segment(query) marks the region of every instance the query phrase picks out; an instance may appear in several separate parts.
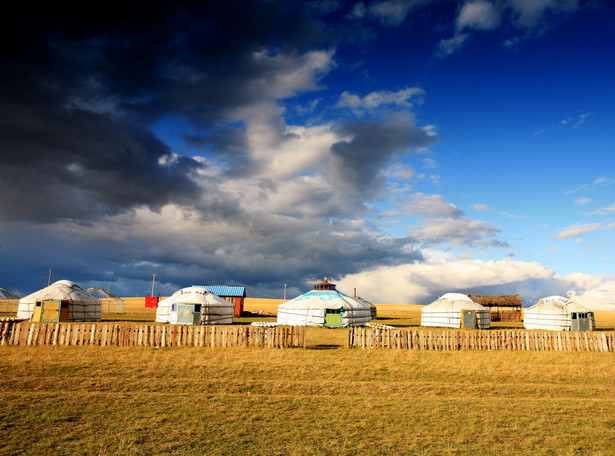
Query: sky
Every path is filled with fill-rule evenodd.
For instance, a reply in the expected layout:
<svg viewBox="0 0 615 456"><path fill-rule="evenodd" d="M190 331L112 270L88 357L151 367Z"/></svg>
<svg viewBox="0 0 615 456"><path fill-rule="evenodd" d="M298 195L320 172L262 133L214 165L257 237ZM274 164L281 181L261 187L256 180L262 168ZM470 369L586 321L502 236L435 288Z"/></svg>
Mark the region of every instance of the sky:
<svg viewBox="0 0 615 456"><path fill-rule="evenodd" d="M135 2L115 10L112 5L49 5L37 9L23 4L0 20L0 286L23 296L44 287L51 280L70 279L84 288L98 285L124 297L149 294L156 273L155 293L164 296L192 284L244 285L250 298L296 297L327 276L343 290L377 303L427 304L447 292L482 294L520 294L527 306L548 295L564 295L595 309L615 309L615 158L613 152L615 105L615 6L601 0L441 0L317 1L229 0L222 2Z"/></svg>

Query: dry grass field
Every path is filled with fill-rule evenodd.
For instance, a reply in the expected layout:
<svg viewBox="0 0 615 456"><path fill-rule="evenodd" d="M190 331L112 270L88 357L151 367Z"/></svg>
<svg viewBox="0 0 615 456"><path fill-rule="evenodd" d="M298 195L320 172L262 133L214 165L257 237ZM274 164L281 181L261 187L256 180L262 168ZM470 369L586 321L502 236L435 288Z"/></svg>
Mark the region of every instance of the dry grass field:
<svg viewBox="0 0 615 456"><path fill-rule="evenodd" d="M431 352L343 349L210 349L188 348L168 349L77 347L4 347L0 348L0 455L27 454L147 455L152 454L196 455L208 454L223 455L409 454L430 455L612 455L615 442L615 389L612 385L615 369L612 353L506 352Z"/></svg>
<svg viewBox="0 0 615 456"><path fill-rule="evenodd" d="M26 347L0 346L0 455L141 455L160 454L183 455L326 455L389 454L432 455L613 455L615 446L615 359L612 353L544 352L440 352L345 349L346 329L307 328L308 349L210 348ZM379 322L404 327L420 325L420 306L378 305ZM144 309L143 298L132 298L126 302L126 314L106 317L153 322L156 309ZM275 314L280 301L247 299L245 310ZM614 330L615 312L597 312L598 330ZM274 316L255 319L275 320Z"/></svg>

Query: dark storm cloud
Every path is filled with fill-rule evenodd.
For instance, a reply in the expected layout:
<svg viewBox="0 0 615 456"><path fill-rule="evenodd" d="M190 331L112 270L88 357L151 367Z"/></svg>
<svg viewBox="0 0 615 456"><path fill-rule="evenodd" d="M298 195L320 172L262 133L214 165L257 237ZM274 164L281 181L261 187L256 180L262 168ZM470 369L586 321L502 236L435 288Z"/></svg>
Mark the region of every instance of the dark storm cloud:
<svg viewBox="0 0 615 456"><path fill-rule="evenodd" d="M170 201L189 201L197 196L199 188L189 178L201 165L189 158L180 157L168 164L159 164L160 159L171 151L148 131L107 115L77 110L64 111L34 110L18 106L8 110L5 106L0 109L0 187L0 213L4 220L17 219L49 222L61 218L93 219L143 204L156 208Z"/></svg>
<svg viewBox="0 0 615 456"><path fill-rule="evenodd" d="M392 158L397 155L407 154L411 151L434 144L437 140L416 125L411 117L402 113L395 113L382 120L372 120L350 121L339 126L339 133L343 136L349 136L350 139L336 143L330 148L336 162L336 172L346 184L353 187L364 196L370 196L384 184L384 177L380 172L389 165Z"/></svg>
<svg viewBox="0 0 615 456"><path fill-rule="evenodd" d="M273 97L262 88L269 73L290 69L304 58L300 52L324 35L320 25L301 12L301 2L227 1L223 2L129 3L115 9L107 4L51 4L40 8L17 3L11 13L3 15L1 30L0 75L0 180L3 218L46 220L50 218L85 218L117 212L143 203L154 208L168 202L184 203L195 198L197 189L190 176L201 166L193 160L181 157L164 167L159 161L171 151L148 130L152 122L167 116L181 116L193 124L192 143L199 138L207 143L206 152L228 162L235 158L246 159L242 128L221 125L229 110ZM273 47L280 58L255 59L253 55Z"/></svg>

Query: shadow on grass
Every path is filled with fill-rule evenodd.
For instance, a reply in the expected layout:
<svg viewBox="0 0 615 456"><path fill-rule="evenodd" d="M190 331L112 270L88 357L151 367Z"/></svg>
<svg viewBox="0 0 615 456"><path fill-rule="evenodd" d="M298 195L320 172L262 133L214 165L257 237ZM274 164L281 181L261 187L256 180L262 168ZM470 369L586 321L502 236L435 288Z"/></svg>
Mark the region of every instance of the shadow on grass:
<svg viewBox="0 0 615 456"><path fill-rule="evenodd" d="M339 349L345 347L343 345L333 344L318 344L316 345L307 345L306 348L308 350L334 350Z"/></svg>

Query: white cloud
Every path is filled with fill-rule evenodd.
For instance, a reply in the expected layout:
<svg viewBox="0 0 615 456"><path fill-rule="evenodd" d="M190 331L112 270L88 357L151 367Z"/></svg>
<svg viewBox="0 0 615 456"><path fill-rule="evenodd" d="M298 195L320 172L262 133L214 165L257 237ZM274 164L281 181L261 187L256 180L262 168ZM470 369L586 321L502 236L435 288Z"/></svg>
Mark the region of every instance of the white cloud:
<svg viewBox="0 0 615 456"><path fill-rule="evenodd" d="M554 238L561 239L569 239L569 238L582 236L584 234L596 231L604 227L601 223L591 223L589 224L574 224L564 228L557 234L553 235Z"/></svg>
<svg viewBox="0 0 615 456"><path fill-rule="evenodd" d="M578 0L507 0L507 4L512 10L518 27L526 29L534 29L543 26L549 13L569 13L574 11L579 8Z"/></svg>
<svg viewBox="0 0 615 456"><path fill-rule="evenodd" d="M466 217L460 217L456 218L431 218L422 221L423 226L412 231L411 235L425 245L445 244L464 245L470 246L481 245L490 245L488 239L493 237L501 231L493 225L485 221L477 220L473 220Z"/></svg>
<svg viewBox="0 0 615 456"><path fill-rule="evenodd" d="M369 13L371 16L376 18L386 25L400 25L411 12L418 7L424 4L430 3L431 0L387 0L370 4L369 9Z"/></svg>
<svg viewBox="0 0 615 456"><path fill-rule="evenodd" d="M376 110L383 107L410 108L414 105L410 100L421 96L425 93L422 89L413 87L400 90L396 92L384 91L380 91L372 92L362 98L356 95L346 91L342 93L336 105L339 108L348 108L357 113Z"/></svg>
<svg viewBox="0 0 615 456"><path fill-rule="evenodd" d="M615 212L615 203L614 203L607 207L601 208L600 208L592 212L590 215L607 215L613 212Z"/></svg>
<svg viewBox="0 0 615 456"><path fill-rule="evenodd" d="M569 117L565 119L560 122L560 128L567 126L569 126L573 128L577 128L582 125L583 125L587 117L588 117L594 114L593 110L592 112L583 113L576 117Z"/></svg>
<svg viewBox="0 0 615 456"><path fill-rule="evenodd" d="M499 26L500 22L500 14L497 8L493 4L486 1L479 0L467 3L463 6L457 18L457 29L462 30L465 28L483 30L491 30Z"/></svg>
<svg viewBox="0 0 615 456"><path fill-rule="evenodd" d="M423 168L426 169L434 169L438 167L437 161L431 158L424 158L423 161Z"/></svg>
<svg viewBox="0 0 615 456"><path fill-rule="evenodd" d="M478 211L488 212L492 210L487 205L483 204L474 204L470 206Z"/></svg>
<svg viewBox="0 0 615 456"><path fill-rule="evenodd" d="M574 202L575 205L580 206L586 205L592 202L593 201L589 198L576 198Z"/></svg>
<svg viewBox="0 0 615 456"><path fill-rule="evenodd" d="M464 213L461 209L446 201L442 195L428 195L421 193L415 193L411 195L403 206L403 212L410 215L446 217L459 217Z"/></svg>
<svg viewBox="0 0 615 456"><path fill-rule="evenodd" d="M557 275L552 269L537 262L526 262L509 259L490 261L472 259L456 260L441 252L426 252L427 260L421 263L384 267L348 275L337 281L339 290L351 290L356 287L358 295L376 303L411 304L428 304L447 292L462 292L493 295L520 294L526 307L532 305L544 296L574 294L574 301L594 309L615 309L615 279L611 276L598 276L582 274Z"/></svg>
<svg viewBox="0 0 615 456"><path fill-rule="evenodd" d="M455 34L452 38L448 39L444 39L439 42L437 48L437 55L440 57L445 57L450 55L459 50L468 39L470 35L466 33L462 33L460 34Z"/></svg>
<svg viewBox="0 0 615 456"><path fill-rule="evenodd" d="M573 189L564 192L564 194L570 194L575 193L581 191L586 191L593 190L597 188L605 186L609 186L615 184L615 179L610 178L606 177L602 177L595 179L592 183L588 184L582 184L578 186Z"/></svg>

